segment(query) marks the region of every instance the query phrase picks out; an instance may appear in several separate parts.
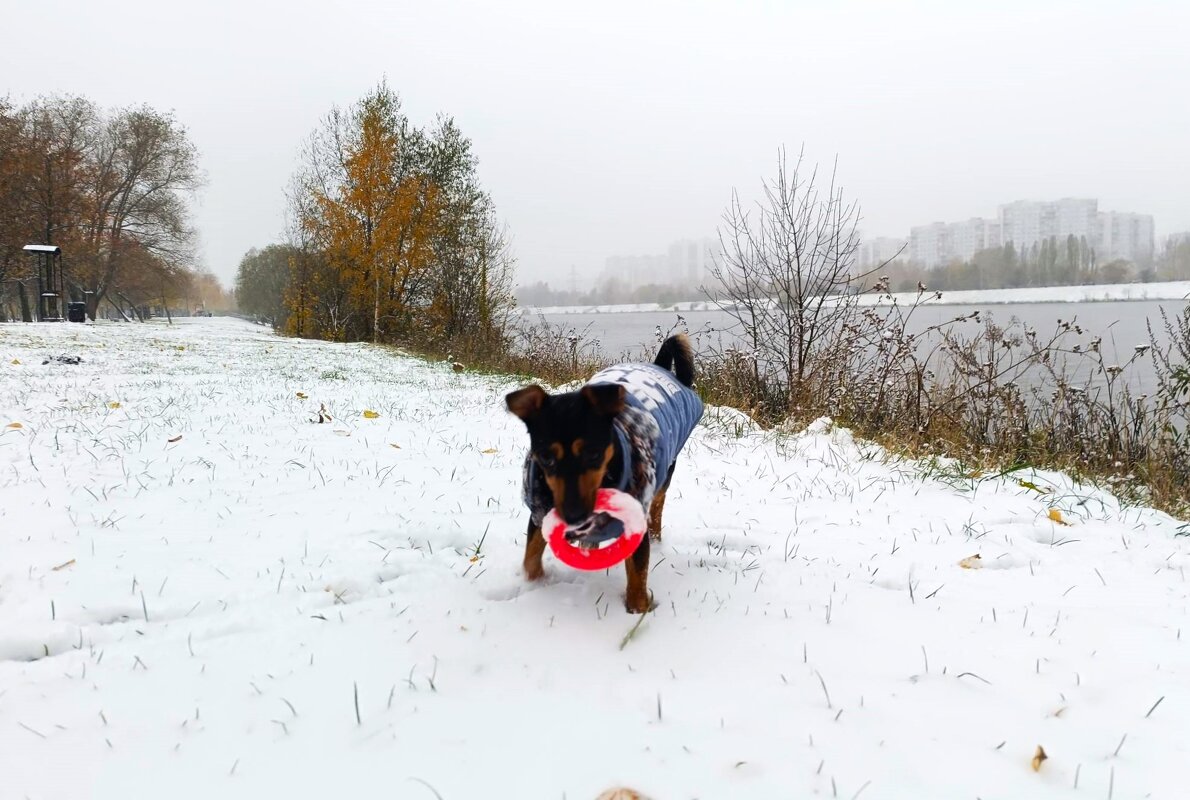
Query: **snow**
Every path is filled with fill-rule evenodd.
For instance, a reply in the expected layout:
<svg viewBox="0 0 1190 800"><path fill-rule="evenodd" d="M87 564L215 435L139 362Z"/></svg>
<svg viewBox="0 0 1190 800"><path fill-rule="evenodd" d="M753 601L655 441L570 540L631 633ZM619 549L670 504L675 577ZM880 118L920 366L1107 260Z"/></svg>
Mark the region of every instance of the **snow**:
<svg viewBox="0 0 1190 800"><path fill-rule="evenodd" d="M967 290L942 292L942 299L926 299L930 305L993 305L1017 303L1065 303L1156 300L1182 300L1190 296L1190 281L1043 287L990 290ZM666 304L652 303L573 306L529 307L523 313L530 315L554 315L565 314L714 311L719 307L712 301L697 300ZM888 296L872 293L859 296L858 304L868 306L888 304ZM918 292L902 292L891 295L899 305L913 303L918 297Z"/></svg>
<svg viewBox="0 0 1190 800"><path fill-rule="evenodd" d="M679 459L649 582L658 607L640 623L622 609L623 572L578 573L547 557L547 580L527 586L519 575L525 518L518 494L525 433L500 402L512 383L421 362L378 347L281 339L244 322L215 318L163 324L0 325L0 796L20 798L499 797L588 798L623 784L657 798L1173 798L1185 795L1190 689L1189 545L1176 520L1154 510L1123 508L1108 494L1047 471L971 480L950 466L898 461L824 420L791 435L766 434L737 412L712 408ZM82 364L41 363L62 353L80 355ZM1036 773L1030 765L1039 744L1049 756ZM334 421L314 423L322 406Z"/></svg>

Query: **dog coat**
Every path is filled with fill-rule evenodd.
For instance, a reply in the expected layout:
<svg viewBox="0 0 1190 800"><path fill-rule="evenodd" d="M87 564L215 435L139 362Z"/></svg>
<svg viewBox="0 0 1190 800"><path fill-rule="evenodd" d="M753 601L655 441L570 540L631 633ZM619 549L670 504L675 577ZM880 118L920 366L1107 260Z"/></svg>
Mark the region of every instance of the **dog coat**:
<svg viewBox="0 0 1190 800"><path fill-rule="evenodd" d="M606 475L603 486L627 492L639 501L647 515L655 492L666 484L677 455L702 416L703 408L701 400L693 390L681 384L671 372L654 364L619 364L601 371L591 378L587 385L619 384L625 387L625 407L613 421L614 441L623 465L620 475ZM543 475L529 453L524 464L524 500L530 511L533 524L539 526L553 504L553 497Z"/></svg>

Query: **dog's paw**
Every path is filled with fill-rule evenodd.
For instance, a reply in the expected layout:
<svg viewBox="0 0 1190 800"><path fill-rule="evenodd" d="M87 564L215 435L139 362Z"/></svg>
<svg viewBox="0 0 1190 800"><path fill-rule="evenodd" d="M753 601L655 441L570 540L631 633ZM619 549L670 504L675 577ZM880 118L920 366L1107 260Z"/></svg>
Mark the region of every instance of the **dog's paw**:
<svg viewBox="0 0 1190 800"><path fill-rule="evenodd" d="M625 607L628 613L637 614L643 614L653 610L656 606L651 593L641 593L638 595L625 595Z"/></svg>

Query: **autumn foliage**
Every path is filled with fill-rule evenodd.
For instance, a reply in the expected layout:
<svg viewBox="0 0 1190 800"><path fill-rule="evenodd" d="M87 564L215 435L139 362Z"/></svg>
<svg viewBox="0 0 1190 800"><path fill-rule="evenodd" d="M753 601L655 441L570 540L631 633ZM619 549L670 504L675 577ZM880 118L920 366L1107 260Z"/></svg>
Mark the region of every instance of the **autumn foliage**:
<svg viewBox="0 0 1190 800"><path fill-rule="evenodd" d="M428 349L500 341L512 302L513 261L489 195L479 186L471 144L450 118L439 116L430 128L417 128L404 114L398 96L383 83L351 107L331 110L301 149L301 164L290 185L290 243L250 252L242 263L237 285L241 306L293 335L342 341L393 342Z"/></svg>
<svg viewBox="0 0 1190 800"><path fill-rule="evenodd" d="M60 245L69 300L87 300L92 319L102 306L128 317L147 305L180 305L196 296L195 281L211 283L194 268L194 237L188 201L203 183L196 150L183 126L171 115L143 105L106 111L84 97L50 95L17 107L0 99L0 315L8 316L19 297L22 314L27 314L30 266L20 249L28 243Z"/></svg>

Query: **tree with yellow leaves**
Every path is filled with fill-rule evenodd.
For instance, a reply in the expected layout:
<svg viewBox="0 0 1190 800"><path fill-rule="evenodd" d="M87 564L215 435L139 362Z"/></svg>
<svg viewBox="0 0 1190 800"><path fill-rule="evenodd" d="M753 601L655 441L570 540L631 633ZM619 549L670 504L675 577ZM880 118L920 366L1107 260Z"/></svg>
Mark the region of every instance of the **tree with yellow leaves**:
<svg viewBox="0 0 1190 800"><path fill-rule="evenodd" d="M493 335L511 305L512 260L489 198L479 187L470 143L450 120L442 117L430 131L414 127L402 111L399 97L383 82L348 110L333 109L309 138L290 193L294 236L303 252L319 254L316 262L297 264L287 294L291 320L303 334L336 339L403 342L422 345L460 338Z"/></svg>

